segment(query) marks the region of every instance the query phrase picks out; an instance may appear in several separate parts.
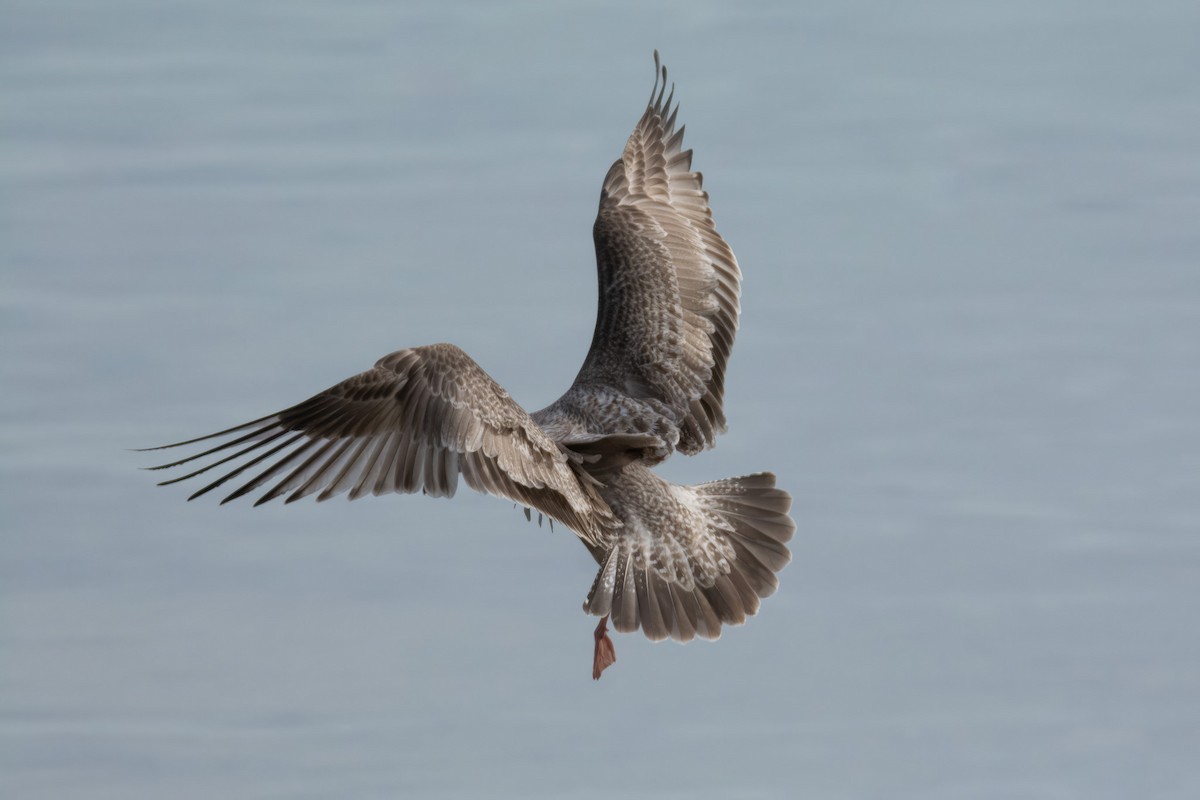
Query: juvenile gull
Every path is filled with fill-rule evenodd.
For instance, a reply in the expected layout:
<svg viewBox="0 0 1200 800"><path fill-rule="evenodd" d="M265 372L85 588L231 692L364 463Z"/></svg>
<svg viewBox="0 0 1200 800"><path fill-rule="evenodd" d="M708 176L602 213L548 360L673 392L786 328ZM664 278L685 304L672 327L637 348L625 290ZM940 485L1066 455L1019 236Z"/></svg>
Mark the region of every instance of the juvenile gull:
<svg viewBox="0 0 1200 800"><path fill-rule="evenodd" d="M700 173L691 171L692 150L684 150L665 68L655 51L655 81L646 110L604 180L594 232L600 298L592 345L572 386L550 406L530 415L469 356L451 343L404 349L381 358L375 366L287 409L217 433L164 446L170 448L212 441L201 452L150 469L170 469L208 458L210 462L159 485L173 484L216 470L190 500L233 481L224 503L269 485L254 505L283 496L288 503L316 492L318 502L348 491L349 499L392 492L452 497L460 476L475 490L509 499L571 528L600 565L583 610L601 619L594 632L593 678L616 660L606 623L623 633L641 629L650 640L718 638L722 624L741 624L778 585L776 574L789 560L791 498L768 471L691 486L670 484L650 470L676 450L689 456L711 447L726 428L722 385L739 320L740 272L736 257L715 228Z"/></svg>

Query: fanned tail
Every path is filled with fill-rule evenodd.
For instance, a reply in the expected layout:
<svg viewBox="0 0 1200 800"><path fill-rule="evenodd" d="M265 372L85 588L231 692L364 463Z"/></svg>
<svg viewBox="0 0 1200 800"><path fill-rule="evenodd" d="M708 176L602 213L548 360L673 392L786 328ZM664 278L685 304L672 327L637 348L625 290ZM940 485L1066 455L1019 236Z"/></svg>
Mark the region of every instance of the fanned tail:
<svg viewBox="0 0 1200 800"><path fill-rule="evenodd" d="M764 472L692 486L674 486L645 469L635 468L637 473L611 485L605 496L625 523L611 547L597 556L601 565L583 609L595 617L610 614L616 631L628 632L641 628L648 638L688 641L695 637L718 639L722 624L740 624L757 612L761 599L770 596L778 586L777 573L791 560L786 544L796 527L789 515L791 495L775 486L775 475ZM637 482L642 488L631 496L623 491Z"/></svg>

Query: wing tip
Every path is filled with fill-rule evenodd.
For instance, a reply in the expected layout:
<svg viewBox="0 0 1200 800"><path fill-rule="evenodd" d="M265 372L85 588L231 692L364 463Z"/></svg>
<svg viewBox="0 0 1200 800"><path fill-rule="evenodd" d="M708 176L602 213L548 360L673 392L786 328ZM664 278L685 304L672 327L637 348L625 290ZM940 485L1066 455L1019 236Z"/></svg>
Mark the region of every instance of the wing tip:
<svg viewBox="0 0 1200 800"><path fill-rule="evenodd" d="M647 107L660 107L667 88L668 78L668 74L666 66L662 63L658 49L656 47L653 52L653 56L655 67L655 80ZM673 97L674 87L672 84L670 97Z"/></svg>

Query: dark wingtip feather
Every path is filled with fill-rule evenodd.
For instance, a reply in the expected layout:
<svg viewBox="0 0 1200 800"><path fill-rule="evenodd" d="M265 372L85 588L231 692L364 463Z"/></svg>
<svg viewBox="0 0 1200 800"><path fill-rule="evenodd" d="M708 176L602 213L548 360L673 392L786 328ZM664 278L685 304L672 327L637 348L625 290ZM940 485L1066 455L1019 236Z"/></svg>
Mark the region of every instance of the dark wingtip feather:
<svg viewBox="0 0 1200 800"><path fill-rule="evenodd" d="M278 416L278 412L224 430L183 441L157 446L145 448L138 448L131 450L135 452L148 452L174 448L212 439L231 434L259 424Z"/></svg>

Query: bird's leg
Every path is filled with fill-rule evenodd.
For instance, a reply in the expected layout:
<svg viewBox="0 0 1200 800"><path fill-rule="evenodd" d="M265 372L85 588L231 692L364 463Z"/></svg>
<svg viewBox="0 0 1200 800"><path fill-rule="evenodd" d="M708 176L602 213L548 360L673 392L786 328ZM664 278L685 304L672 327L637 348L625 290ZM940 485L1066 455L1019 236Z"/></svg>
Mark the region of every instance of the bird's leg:
<svg viewBox="0 0 1200 800"><path fill-rule="evenodd" d="M601 619L594 632L595 645L593 667L593 679L598 680L605 669L616 661L615 650L612 640L608 637L606 625L608 618L607 613Z"/></svg>

